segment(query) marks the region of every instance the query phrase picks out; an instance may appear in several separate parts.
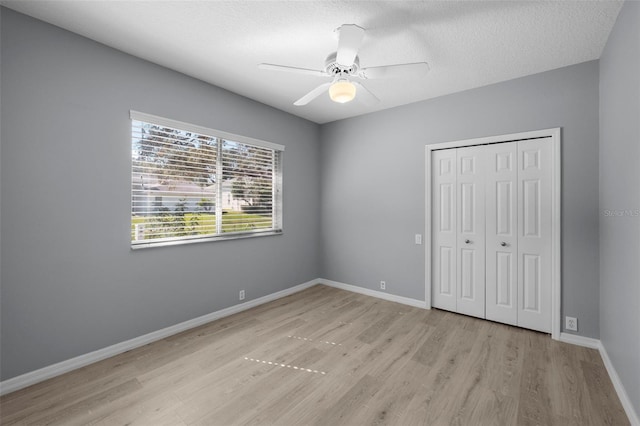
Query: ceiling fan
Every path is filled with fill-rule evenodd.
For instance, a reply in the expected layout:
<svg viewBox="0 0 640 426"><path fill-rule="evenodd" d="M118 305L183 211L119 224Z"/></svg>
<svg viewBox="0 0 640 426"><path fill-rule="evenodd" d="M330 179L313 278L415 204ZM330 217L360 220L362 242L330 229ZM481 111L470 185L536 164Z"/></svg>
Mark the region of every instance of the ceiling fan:
<svg viewBox="0 0 640 426"><path fill-rule="evenodd" d="M339 37L337 51L329 54L325 61L325 69L317 70L263 63L258 65L259 69L282 71L324 77L331 77L333 81L323 83L296 101L293 105L302 106L307 104L328 90L330 98L335 102L345 103L354 99L357 91L363 102L367 104L372 104L379 102L378 98L361 83L353 79L373 79L394 78L426 74L429 70L429 65L425 62L399 64L366 68L360 68L358 52L364 37L365 30L354 24L344 24L337 29Z"/></svg>

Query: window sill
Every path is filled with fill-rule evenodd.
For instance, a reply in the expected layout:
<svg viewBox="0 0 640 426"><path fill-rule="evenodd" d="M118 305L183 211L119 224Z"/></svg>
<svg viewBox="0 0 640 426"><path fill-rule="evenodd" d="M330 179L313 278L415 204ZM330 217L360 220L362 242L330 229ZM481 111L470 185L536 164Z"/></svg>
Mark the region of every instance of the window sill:
<svg viewBox="0 0 640 426"><path fill-rule="evenodd" d="M131 249L136 250L150 248L172 246L198 243L213 242L261 237L277 235L283 235L283 230L270 230L272 231L244 233L238 233L216 236L200 238L187 238L178 240L166 241L156 241L148 240L148 242L131 243Z"/></svg>

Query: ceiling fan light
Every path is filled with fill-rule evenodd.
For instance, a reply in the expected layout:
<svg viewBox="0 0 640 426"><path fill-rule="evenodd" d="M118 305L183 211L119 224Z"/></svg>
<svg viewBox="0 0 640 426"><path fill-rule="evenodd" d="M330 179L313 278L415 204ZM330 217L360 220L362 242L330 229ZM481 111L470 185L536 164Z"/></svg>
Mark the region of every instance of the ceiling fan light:
<svg viewBox="0 0 640 426"><path fill-rule="evenodd" d="M338 80L330 86L329 90L329 94L332 101L339 103L346 103L351 101L355 98L356 92L356 86L348 80Z"/></svg>

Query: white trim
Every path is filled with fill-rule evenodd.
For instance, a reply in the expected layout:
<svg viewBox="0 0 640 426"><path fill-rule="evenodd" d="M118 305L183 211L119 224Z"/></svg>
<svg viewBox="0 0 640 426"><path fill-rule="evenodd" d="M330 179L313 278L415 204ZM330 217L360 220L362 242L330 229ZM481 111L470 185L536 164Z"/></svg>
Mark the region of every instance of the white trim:
<svg viewBox="0 0 640 426"><path fill-rule="evenodd" d="M600 340L562 332L559 337L559 341L567 343L595 349L599 351L605 367L619 399L632 426L640 426L640 418L636 412L626 391L612 363L604 346Z"/></svg>
<svg viewBox="0 0 640 426"><path fill-rule="evenodd" d="M551 250L552 264L551 277L552 281L551 296L551 325L552 329L551 334L553 339L559 339L561 335L561 287L562 283L561 270L561 185L561 132L560 128L556 128L547 130L551 133L552 153L552 180L551 184L552 196L552 241Z"/></svg>
<svg viewBox="0 0 640 426"><path fill-rule="evenodd" d="M431 225L431 159L432 151L436 150L505 142L537 138L549 137L552 144L552 160L553 164L552 179L552 245L551 250L552 254L551 311L551 337L556 340L560 339L561 331L561 187L561 128L551 128L541 130L510 134L438 143L425 146L425 231L425 299L427 307L431 308L431 238L432 234Z"/></svg>
<svg viewBox="0 0 640 426"><path fill-rule="evenodd" d="M391 294L361 287L325 279L318 279L318 284L323 284L327 286L336 288L373 297L389 301L407 305L419 308L426 309L426 305L424 301Z"/></svg>
<svg viewBox="0 0 640 426"><path fill-rule="evenodd" d="M276 150L281 151L285 151L285 146L278 144L253 138L226 132L197 125L167 118L141 112L130 110L130 118L133 120L142 121L182 130L186 130L218 138Z"/></svg>
<svg viewBox="0 0 640 426"><path fill-rule="evenodd" d="M427 145L428 148L435 150L445 149L487 144L507 142L530 139L537 138L560 136L560 128L550 128L547 129L509 134L467 139L463 140L451 141Z"/></svg>
<svg viewBox="0 0 640 426"><path fill-rule="evenodd" d="M622 383L604 346L601 341L598 341L598 348L604 364L607 371L622 405L632 426L640 426L640 418L636 412L632 403Z"/></svg>
<svg viewBox="0 0 640 426"><path fill-rule="evenodd" d="M425 246L425 304L427 309L431 309L432 305L432 299L431 278L432 274L431 261L432 233L432 229L431 225L432 221L431 209L432 191L431 173L432 155L432 151L427 145L425 152L425 239L422 241Z"/></svg>
<svg viewBox="0 0 640 426"><path fill-rule="evenodd" d="M562 342L571 344L590 348L595 349L600 349L600 342L598 339L590 338L578 335L566 333L562 332L557 340Z"/></svg>
<svg viewBox="0 0 640 426"><path fill-rule="evenodd" d="M122 342L85 354L0 382L0 396L26 387L82 367L148 344L221 318L235 314L309 288L320 283L317 278L299 285L274 293L211 313L159 330Z"/></svg>

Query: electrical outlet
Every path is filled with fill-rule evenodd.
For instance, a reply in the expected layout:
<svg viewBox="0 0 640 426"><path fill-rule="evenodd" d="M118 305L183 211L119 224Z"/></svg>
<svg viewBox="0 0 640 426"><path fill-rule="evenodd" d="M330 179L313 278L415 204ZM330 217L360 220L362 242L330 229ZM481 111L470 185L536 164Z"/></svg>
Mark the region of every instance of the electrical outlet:
<svg viewBox="0 0 640 426"><path fill-rule="evenodd" d="M244 300L245 298L245 290L240 290L239 293L239 300Z"/></svg>
<svg viewBox="0 0 640 426"><path fill-rule="evenodd" d="M420 234L415 234L415 244L417 245L421 245L422 243L422 235Z"/></svg>
<svg viewBox="0 0 640 426"><path fill-rule="evenodd" d="M567 316L566 318L565 316L565 329L571 331L578 331L578 322L577 318Z"/></svg>
<svg viewBox="0 0 640 426"><path fill-rule="evenodd" d="M380 281L380 289L382 290L386 290L386 282L384 281Z"/></svg>

